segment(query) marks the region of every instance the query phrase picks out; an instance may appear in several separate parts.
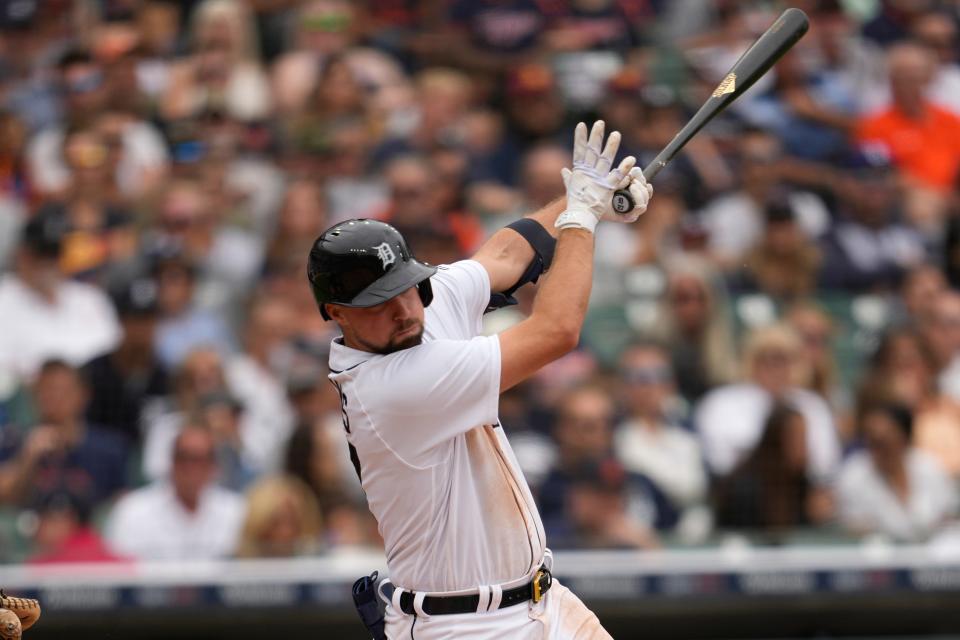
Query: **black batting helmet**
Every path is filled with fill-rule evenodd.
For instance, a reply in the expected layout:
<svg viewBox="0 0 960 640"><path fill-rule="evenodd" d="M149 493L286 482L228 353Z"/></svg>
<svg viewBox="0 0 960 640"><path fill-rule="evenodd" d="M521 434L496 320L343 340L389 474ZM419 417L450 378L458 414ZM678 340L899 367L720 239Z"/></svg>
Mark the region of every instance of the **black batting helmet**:
<svg viewBox="0 0 960 640"><path fill-rule="evenodd" d="M375 220L351 220L334 225L322 233L313 244L309 256L307 274L315 298L324 318L330 319L324 308L326 302L352 307L371 307L387 301L416 285L424 306L429 306L433 296L429 280L437 268L417 261L400 233L391 225Z"/></svg>

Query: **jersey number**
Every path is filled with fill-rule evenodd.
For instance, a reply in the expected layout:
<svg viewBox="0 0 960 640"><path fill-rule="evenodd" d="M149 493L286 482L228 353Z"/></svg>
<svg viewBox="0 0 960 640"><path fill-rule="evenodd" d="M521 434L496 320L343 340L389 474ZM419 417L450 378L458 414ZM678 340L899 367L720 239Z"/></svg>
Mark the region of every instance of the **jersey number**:
<svg viewBox="0 0 960 640"><path fill-rule="evenodd" d="M339 397L341 408L342 420L345 430L348 434L351 432L349 418L347 410L347 405L348 401L346 396L342 389L341 385L334 381L331 381L335 387ZM356 448L348 442L349 453L352 464L358 477L362 481L360 463Z"/></svg>

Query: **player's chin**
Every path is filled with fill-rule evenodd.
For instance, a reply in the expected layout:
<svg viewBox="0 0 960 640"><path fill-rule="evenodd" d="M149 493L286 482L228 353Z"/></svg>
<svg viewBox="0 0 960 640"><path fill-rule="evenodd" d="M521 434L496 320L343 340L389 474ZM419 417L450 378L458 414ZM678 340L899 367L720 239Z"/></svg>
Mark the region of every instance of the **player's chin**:
<svg viewBox="0 0 960 640"><path fill-rule="evenodd" d="M397 336L392 339L383 352L385 354L391 353L420 345L422 343L423 329L421 324L416 331L402 332Z"/></svg>

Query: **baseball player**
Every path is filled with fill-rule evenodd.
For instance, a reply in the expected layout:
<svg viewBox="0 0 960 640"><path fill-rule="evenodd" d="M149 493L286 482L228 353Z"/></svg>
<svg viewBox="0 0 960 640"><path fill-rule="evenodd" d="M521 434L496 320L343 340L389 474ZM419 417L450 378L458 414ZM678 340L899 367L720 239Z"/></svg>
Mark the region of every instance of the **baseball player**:
<svg viewBox="0 0 960 640"><path fill-rule="evenodd" d="M621 136L613 131L603 147L604 123L598 120L589 135L583 122L576 127L572 170L563 169L566 197L495 233L471 259L436 268L417 261L396 229L374 220L353 220L330 227L313 243L307 274L322 315L336 322L343 334L332 342L329 377L339 392L350 455L385 543L390 579L380 583L378 593L386 603L386 638L610 638L597 619L578 598L551 578L552 561L537 508L497 417L498 395L576 347L591 289L595 228L602 217L632 222L645 210L652 192L631 156L612 169ZM551 271L539 290L530 316L497 336L480 336L482 315L491 302L538 278L548 266ZM610 204L617 188L629 188L637 207L626 216L615 216Z"/></svg>

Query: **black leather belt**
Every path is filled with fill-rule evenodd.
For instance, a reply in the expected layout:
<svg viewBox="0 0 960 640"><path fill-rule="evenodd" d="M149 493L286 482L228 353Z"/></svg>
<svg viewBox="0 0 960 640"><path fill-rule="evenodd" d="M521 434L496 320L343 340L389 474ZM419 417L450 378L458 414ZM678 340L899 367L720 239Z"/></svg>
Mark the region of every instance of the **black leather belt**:
<svg viewBox="0 0 960 640"><path fill-rule="evenodd" d="M498 610L532 600L537 604L552 585L552 575L546 567L542 565L530 583L503 591L501 601ZM429 615L443 615L469 613L474 613L478 609L480 594L475 594L459 596L426 596L423 601L422 606L423 611ZM414 602L415 593L404 591L400 598L400 605L403 612L409 615L415 615Z"/></svg>

